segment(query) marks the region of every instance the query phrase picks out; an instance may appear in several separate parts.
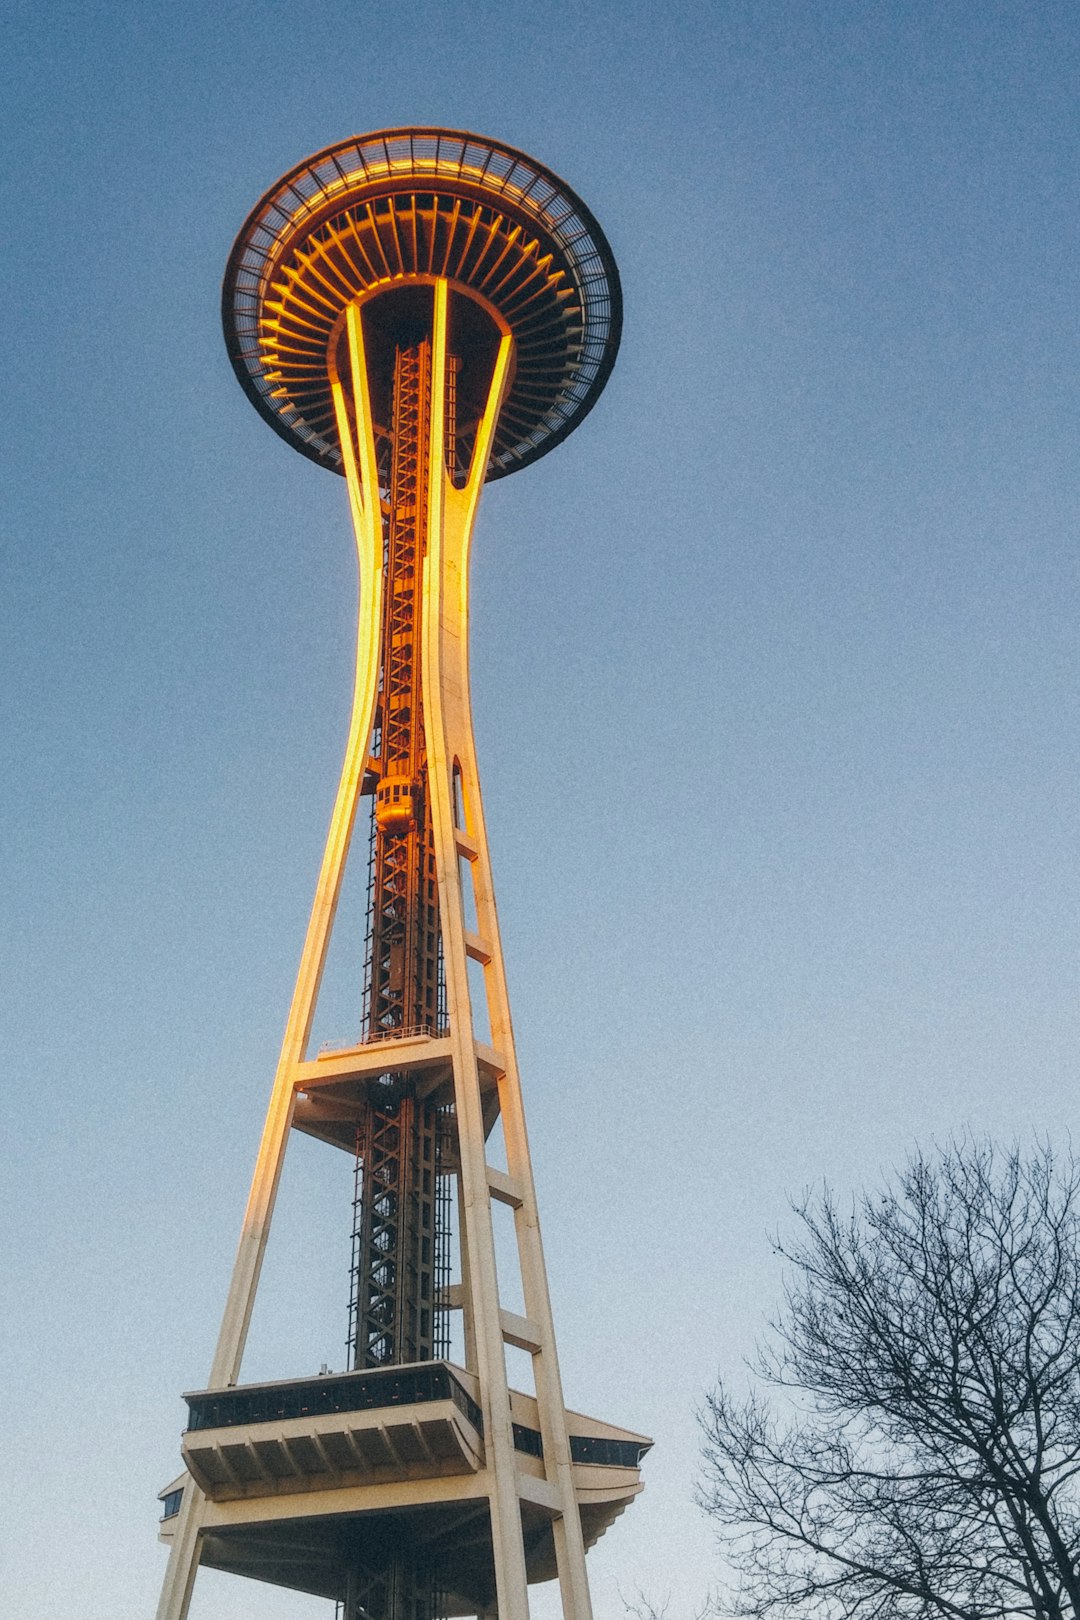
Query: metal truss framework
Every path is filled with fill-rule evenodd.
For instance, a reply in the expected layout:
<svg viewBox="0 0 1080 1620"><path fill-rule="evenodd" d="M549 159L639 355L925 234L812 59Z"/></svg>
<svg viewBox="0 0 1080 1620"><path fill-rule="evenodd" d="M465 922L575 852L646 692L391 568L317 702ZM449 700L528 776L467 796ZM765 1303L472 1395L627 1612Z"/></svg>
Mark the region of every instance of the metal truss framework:
<svg viewBox="0 0 1080 1620"><path fill-rule="evenodd" d="M466 195L446 226L444 262L460 273L471 250L474 287L433 269L446 199L433 199L426 237L423 198L408 189L387 204L366 201L389 275L357 288L309 237L259 295L277 313L263 338L268 378L287 350L306 357L314 329L332 424L323 423L346 477L361 577L354 700L344 763L208 1389L236 1387L288 1138L294 1126L357 1155L349 1355L356 1371L446 1360L450 1312L461 1312L466 1362L447 1386L464 1390L456 1408L415 1407L407 1446L388 1421L286 1416L280 1434L250 1402L240 1428L184 1437L188 1476L172 1488L171 1553L157 1620L184 1620L200 1560L337 1598L344 1620L423 1620L469 1612L528 1620L527 1582L557 1573L565 1620L590 1620L584 1549L641 1488L635 1463L647 1441L588 1419L573 1456L560 1379L512 1031L472 731L467 657L469 548L481 487L492 468L507 402L531 364L496 296L502 288L516 315L536 301L562 323L545 361L577 330L522 460L539 452L538 423L554 442L604 368L594 357L582 385L580 334L596 327L569 247L524 235L512 218L486 226ZM311 1060L307 1047L358 808L365 793L374 801L363 1042L355 1048ZM493 1203L512 1210L524 1315L503 1308L496 1265ZM531 1356L535 1398L510 1391L505 1346ZM507 1169L488 1163L486 1139L501 1117ZM450 1278L449 1215L456 1185L458 1276ZM341 231L341 208L316 214L311 232ZM293 403L282 420L298 429Z"/></svg>
<svg viewBox="0 0 1080 1620"><path fill-rule="evenodd" d="M377 775L366 1026L369 1035L397 1036L407 1029L436 1035L444 996L437 878L425 746L420 655L424 542L423 495L428 475L431 398L431 343L426 339L395 348L392 386L389 497L379 695L375 729L380 744L372 756L372 774ZM419 1098L408 1072L386 1076L368 1100L357 1127L357 1190L350 1328L352 1366L359 1368L426 1359L448 1348L444 1309L436 1301L436 1277L450 1237L437 1220L436 1192L450 1108Z"/></svg>

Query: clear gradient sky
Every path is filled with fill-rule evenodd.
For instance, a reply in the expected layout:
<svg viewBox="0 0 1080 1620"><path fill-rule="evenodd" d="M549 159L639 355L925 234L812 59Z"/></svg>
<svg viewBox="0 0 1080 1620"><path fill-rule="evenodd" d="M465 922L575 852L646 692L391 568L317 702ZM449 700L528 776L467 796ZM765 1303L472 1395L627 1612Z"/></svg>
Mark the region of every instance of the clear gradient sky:
<svg viewBox="0 0 1080 1620"><path fill-rule="evenodd" d="M8 0L1 87L5 240L0 797L5 1160L2 1597L12 1620L145 1620L163 1573L155 1494L177 1471L182 1391L205 1381L332 799L348 713L354 578L344 486L273 436L236 387L219 335L219 281L233 236L261 191L307 153L354 132L414 121L472 128L525 148L579 190L607 232L624 275L625 344L604 398L566 445L486 493L476 545L474 676L481 763L568 1400L656 1437L645 1496L590 1558L598 1620L621 1620L620 1585L689 1613L719 1566L694 1505L695 1407L718 1368L735 1377L780 1289L768 1233L785 1221L785 1198L825 1176L842 1190L873 1182L913 1146L960 1131L1064 1135L1075 1119L1077 1048L1078 229L1080 12L1069 0L715 0L710 4L208 0ZM349 1190L327 1151L301 1139L290 1156L245 1376L287 1376L344 1364ZM327 1606L204 1573L192 1620L318 1620ZM332 972L319 1038L354 1034L354 991Z"/></svg>

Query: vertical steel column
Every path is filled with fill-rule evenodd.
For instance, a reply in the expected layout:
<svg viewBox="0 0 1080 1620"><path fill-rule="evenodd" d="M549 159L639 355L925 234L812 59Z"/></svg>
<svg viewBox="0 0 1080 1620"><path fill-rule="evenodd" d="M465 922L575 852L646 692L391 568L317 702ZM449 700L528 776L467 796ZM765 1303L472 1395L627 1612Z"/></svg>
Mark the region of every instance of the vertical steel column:
<svg viewBox="0 0 1080 1620"><path fill-rule="evenodd" d="M346 315L352 397L351 411L340 377L333 377L331 389L345 463L360 582L353 701L343 765L267 1113L208 1384L212 1388L226 1388L237 1382L272 1220L295 1105L297 1070L306 1053L364 779L375 720L379 659L378 629L382 621L383 543L376 450L362 329L355 306ZM155 1620L185 1620L199 1562L205 1499L193 1480L186 1486Z"/></svg>
<svg viewBox="0 0 1080 1620"><path fill-rule="evenodd" d="M504 1350L505 1341L527 1348L532 1357L546 1478L559 1505L553 1528L564 1620L592 1620L584 1550L525 1127L484 824L471 715L468 660L469 545L492 435L508 379L513 342L507 334L501 343L467 478L458 488L445 468L430 476L424 636L424 674L428 695L428 761L436 852L443 909L443 928L461 1165L463 1274L467 1331L471 1331L483 1398L486 1448L493 1481L490 1499L500 1620L516 1620L528 1614L518 1495L525 1483L517 1474ZM504 1192L513 1208L527 1318L510 1325L500 1305L491 1208L491 1167L487 1164L476 1046L477 1013L467 975L469 959L482 967L481 996L503 1067L498 1091L510 1172ZM450 287L442 280L436 284L433 367L433 438L438 438L447 358ZM479 935L470 937L465 926L461 864L471 865Z"/></svg>

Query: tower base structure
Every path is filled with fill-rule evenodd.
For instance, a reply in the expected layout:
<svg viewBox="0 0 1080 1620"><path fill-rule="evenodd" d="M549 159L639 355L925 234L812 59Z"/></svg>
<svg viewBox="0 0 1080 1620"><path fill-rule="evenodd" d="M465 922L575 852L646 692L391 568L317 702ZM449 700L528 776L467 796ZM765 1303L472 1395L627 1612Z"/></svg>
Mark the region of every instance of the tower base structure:
<svg viewBox="0 0 1080 1620"><path fill-rule="evenodd" d="M239 235L225 280L226 333L236 373L261 414L310 458L345 474L360 577L354 699L345 758L208 1387L189 1395L182 1475L163 1492L162 1536L171 1549L157 1620L184 1620L200 1564L337 1601L343 1620L440 1620L462 1614L528 1620L528 1584L558 1578L564 1620L591 1620L584 1553L640 1491L645 1438L565 1408L515 1052L472 728L467 650L469 550L482 483L537 458L589 410L610 370L618 340L618 281L610 251L586 207L550 173L511 149L451 131L396 131L347 142L301 164L264 197ZM241 1364L287 1144L296 1129L355 1161L356 1186L349 1372L259 1385L240 1383ZM362 1038L352 1047L309 1056L312 1024L354 826L365 803L370 824L370 900L361 960ZM498 1275L493 1216L496 1205L512 1212L516 1278ZM507 1346L530 1357L533 1391L510 1389ZM464 1365L448 1360L454 1318ZM488 1147L498 1125L503 1163Z"/></svg>

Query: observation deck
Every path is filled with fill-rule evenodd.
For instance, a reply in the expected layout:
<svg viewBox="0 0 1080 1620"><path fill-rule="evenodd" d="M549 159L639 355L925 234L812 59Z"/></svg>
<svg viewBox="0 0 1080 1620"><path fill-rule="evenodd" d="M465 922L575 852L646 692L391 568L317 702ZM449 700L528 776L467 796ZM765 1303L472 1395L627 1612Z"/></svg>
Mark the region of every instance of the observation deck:
<svg viewBox="0 0 1080 1620"><path fill-rule="evenodd" d="M350 1518L363 1517L366 1543L376 1543L383 1534L427 1557L438 1548L446 1570L449 1614L468 1613L492 1601L494 1574L487 1518L484 1435L477 1380L462 1368L438 1361L189 1394L183 1457L188 1472L163 1492L162 1538L170 1540L189 1476L208 1497L203 1564L331 1598L337 1594L342 1544ZM594 1543L641 1490L640 1460L651 1444L646 1437L567 1411L575 1490L586 1548ZM541 1582L556 1575L553 1523L558 1509L543 1473L543 1451L536 1400L516 1390L510 1396L528 1579Z"/></svg>
<svg viewBox="0 0 1080 1620"><path fill-rule="evenodd" d="M223 290L223 319L228 353L241 385L265 420L296 449L333 471L344 472L327 361L339 339L344 311L350 303L444 279L459 297L454 311L465 362L457 389L463 435L482 406L481 370L468 357L483 353L483 317L514 338L514 371L499 419L485 477L495 479L531 462L560 442L593 406L614 364L621 331L621 293L614 259L603 233L585 204L556 175L514 148L466 132L428 128L376 132L330 146L292 169L264 195L244 224L228 261Z"/></svg>

